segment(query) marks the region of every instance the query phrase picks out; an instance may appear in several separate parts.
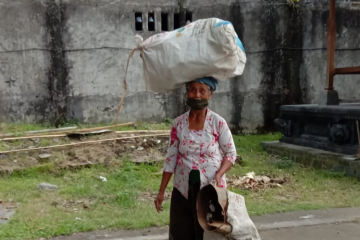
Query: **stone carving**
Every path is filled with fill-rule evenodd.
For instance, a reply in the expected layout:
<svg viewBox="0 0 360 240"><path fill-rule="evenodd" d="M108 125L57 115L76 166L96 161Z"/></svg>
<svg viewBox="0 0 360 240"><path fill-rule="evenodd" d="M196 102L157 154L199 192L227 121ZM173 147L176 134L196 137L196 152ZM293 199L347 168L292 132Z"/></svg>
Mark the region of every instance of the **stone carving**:
<svg viewBox="0 0 360 240"><path fill-rule="evenodd" d="M332 142L339 143L343 143L348 141L349 139L350 133L349 126L341 124L334 124L331 129L330 132L330 138Z"/></svg>

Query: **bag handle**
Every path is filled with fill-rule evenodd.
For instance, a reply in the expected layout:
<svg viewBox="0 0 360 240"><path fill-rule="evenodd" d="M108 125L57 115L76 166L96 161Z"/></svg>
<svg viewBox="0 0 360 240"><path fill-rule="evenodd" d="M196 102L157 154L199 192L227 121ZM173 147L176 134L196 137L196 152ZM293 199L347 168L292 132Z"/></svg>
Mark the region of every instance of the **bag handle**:
<svg viewBox="0 0 360 240"><path fill-rule="evenodd" d="M130 59L131 59L133 55L136 50L141 50L138 48L134 48L130 53L128 58L127 63L125 74L123 82L124 82L124 90L120 101L118 105L117 110L116 119L114 125L116 125L118 121L119 114L125 98L127 90L127 85L126 78L128 70Z"/></svg>

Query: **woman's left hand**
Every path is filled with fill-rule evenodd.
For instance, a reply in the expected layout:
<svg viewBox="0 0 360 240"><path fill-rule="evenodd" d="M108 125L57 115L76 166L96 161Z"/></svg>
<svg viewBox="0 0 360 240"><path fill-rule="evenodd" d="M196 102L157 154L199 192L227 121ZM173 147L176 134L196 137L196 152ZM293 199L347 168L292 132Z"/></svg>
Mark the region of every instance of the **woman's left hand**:
<svg viewBox="0 0 360 240"><path fill-rule="evenodd" d="M221 187L221 178L222 176L218 173L217 173L214 178L213 180L216 181L217 186L220 187Z"/></svg>

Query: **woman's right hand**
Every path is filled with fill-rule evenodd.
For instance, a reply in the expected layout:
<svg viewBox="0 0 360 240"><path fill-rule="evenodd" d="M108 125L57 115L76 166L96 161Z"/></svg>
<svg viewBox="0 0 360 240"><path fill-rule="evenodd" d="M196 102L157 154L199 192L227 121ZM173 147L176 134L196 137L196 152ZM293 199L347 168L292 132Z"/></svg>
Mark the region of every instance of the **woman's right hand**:
<svg viewBox="0 0 360 240"><path fill-rule="evenodd" d="M159 192L154 202L158 213L161 211L163 211L162 203L164 199L164 192Z"/></svg>

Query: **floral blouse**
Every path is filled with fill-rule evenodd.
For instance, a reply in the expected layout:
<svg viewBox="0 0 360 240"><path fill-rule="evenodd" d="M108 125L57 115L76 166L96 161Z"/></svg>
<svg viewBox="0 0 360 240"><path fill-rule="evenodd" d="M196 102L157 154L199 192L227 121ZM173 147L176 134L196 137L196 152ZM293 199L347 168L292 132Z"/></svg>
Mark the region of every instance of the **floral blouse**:
<svg viewBox="0 0 360 240"><path fill-rule="evenodd" d="M178 117L174 120L171 132L168 151L164 168L165 172L174 173L174 185L182 194L186 199L188 196L189 174L192 169L199 170L200 174L201 188L209 184L215 176L221 165L222 161L227 160L234 164L236 157L236 150L231 132L225 120L217 114L207 108L207 114L203 130L189 130L189 112ZM220 186L226 189L226 179L225 173L221 180Z"/></svg>

